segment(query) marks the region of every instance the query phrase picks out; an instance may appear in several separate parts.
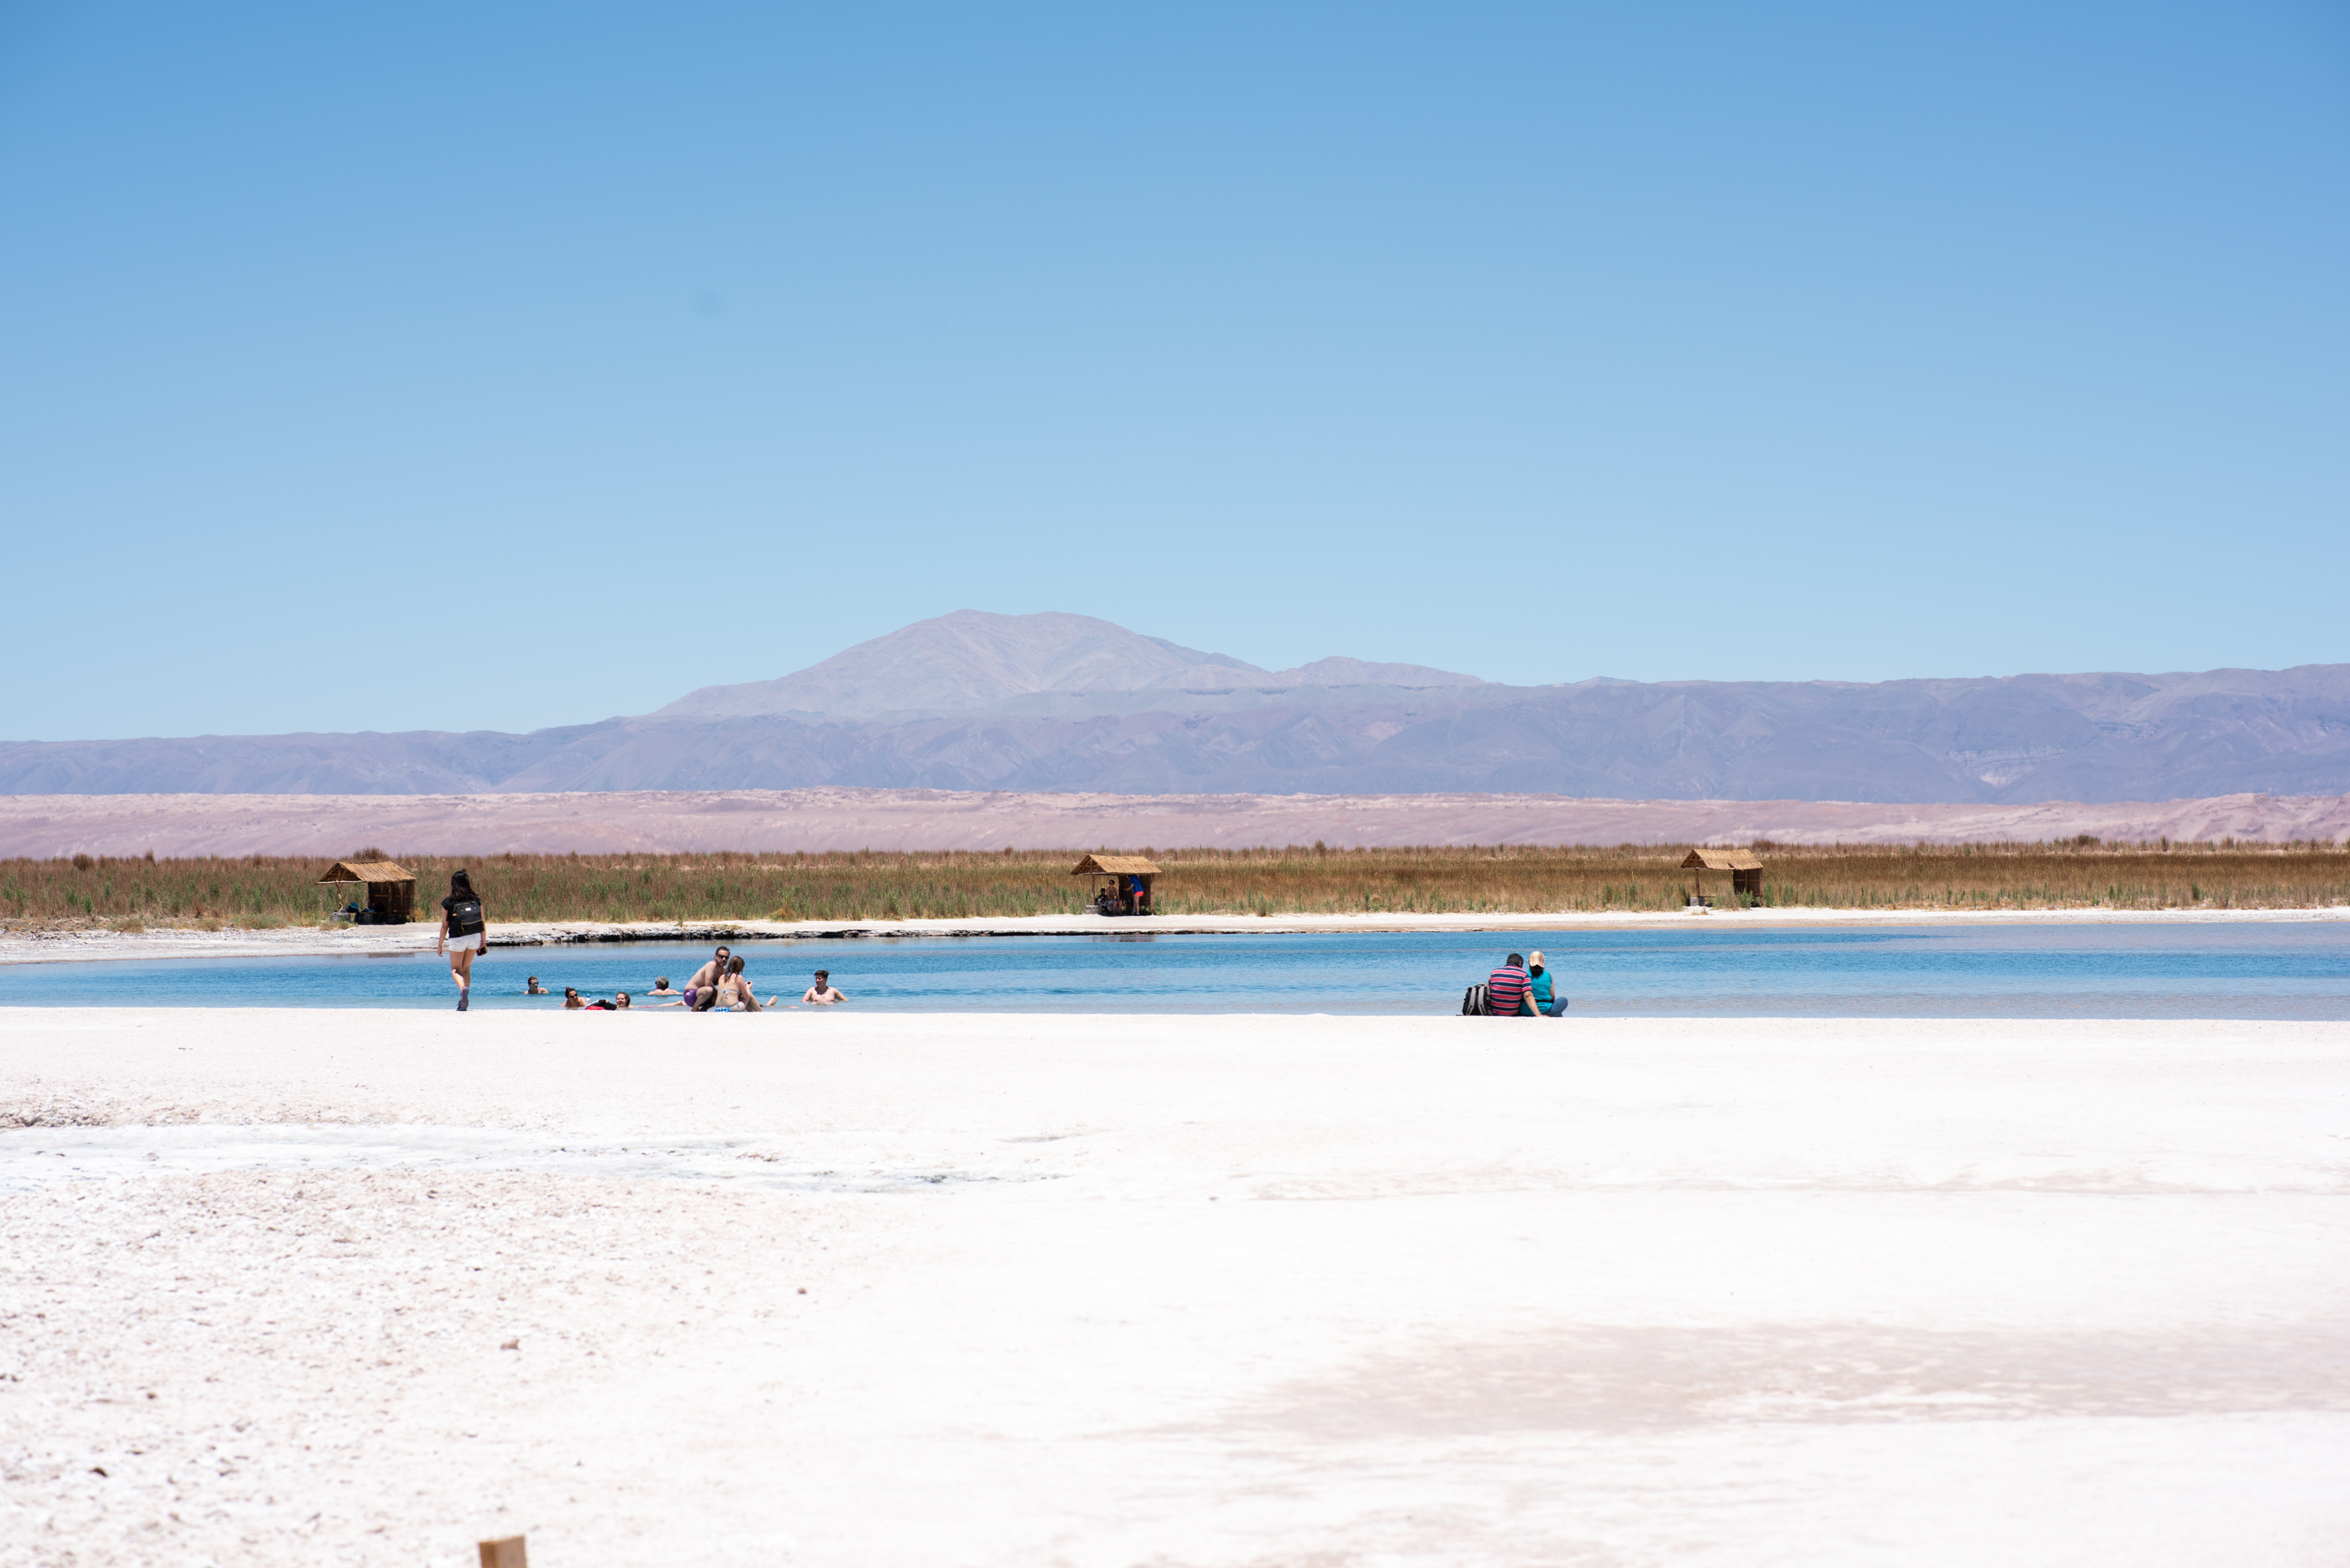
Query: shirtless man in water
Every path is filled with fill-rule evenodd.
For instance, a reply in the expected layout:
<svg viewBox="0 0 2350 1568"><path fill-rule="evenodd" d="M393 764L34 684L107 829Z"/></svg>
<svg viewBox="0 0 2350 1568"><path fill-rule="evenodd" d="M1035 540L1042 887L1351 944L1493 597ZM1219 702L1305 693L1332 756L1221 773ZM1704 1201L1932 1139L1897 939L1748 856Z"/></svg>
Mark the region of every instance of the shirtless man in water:
<svg viewBox="0 0 2350 1568"><path fill-rule="evenodd" d="M716 949L714 958L703 965L689 979L683 994L686 1003L696 1011L707 1011L720 982L727 974L731 954L728 947L721 946Z"/></svg>
<svg viewBox="0 0 2350 1568"><path fill-rule="evenodd" d="M805 1003L815 1005L832 1005L846 1000L844 993L832 987L828 978L828 971L815 971L814 985L805 992L802 999Z"/></svg>

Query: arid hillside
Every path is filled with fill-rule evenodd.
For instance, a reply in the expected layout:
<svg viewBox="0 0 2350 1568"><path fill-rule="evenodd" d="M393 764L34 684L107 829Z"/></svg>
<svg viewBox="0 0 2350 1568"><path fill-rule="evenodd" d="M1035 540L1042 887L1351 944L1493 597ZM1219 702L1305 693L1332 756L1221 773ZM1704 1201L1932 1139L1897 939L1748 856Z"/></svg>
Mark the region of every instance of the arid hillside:
<svg viewBox="0 0 2350 1568"><path fill-rule="evenodd" d="M442 854L1001 849L1185 845L1232 849L1317 842L1347 848L1426 846L1695 843L1889 844L2054 840L2337 842L2350 836L2350 796L2240 796L2158 803L1985 806L1591 800L1533 794L1283 796L984 793L840 789L460 795L47 795L0 797L0 857L347 854L362 843Z"/></svg>

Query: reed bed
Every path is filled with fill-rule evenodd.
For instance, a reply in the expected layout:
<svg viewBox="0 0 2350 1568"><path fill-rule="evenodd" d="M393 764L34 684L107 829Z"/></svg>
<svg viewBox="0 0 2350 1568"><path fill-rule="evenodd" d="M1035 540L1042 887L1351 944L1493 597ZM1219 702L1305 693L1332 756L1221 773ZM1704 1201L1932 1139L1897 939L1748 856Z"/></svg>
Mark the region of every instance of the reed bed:
<svg viewBox="0 0 2350 1568"><path fill-rule="evenodd" d="M1068 874L1080 851L874 852L651 855L391 856L419 875L418 919L433 920L451 869L469 866L494 921L712 922L764 919L836 920L987 918L1076 913L1084 908L1089 884ZM2085 838L2061 843L1799 846L1756 843L1765 867L1759 898L1732 899L1726 873L1703 879L1719 902L1773 908L1899 909L2262 909L2324 907L2350 902L2350 846L2322 843L2122 843ZM1627 912L1680 909L1694 878L1677 867L1689 846L1516 846L1338 850L1318 846L1242 850L1143 848L1162 866L1157 908L1169 915ZM70 858L0 860L0 923L49 927L275 926L323 922L334 890L315 884L328 862L315 857L169 858L75 856Z"/></svg>

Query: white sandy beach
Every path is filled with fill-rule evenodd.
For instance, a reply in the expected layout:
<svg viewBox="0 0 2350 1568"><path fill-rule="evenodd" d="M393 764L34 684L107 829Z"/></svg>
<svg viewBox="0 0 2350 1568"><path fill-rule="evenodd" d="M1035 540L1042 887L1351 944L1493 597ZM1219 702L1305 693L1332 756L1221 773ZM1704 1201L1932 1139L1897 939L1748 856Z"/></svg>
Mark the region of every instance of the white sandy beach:
<svg viewBox="0 0 2350 1568"><path fill-rule="evenodd" d="M2349 1532L2350 1023L1557 1021L473 1013L13 1010L0 1017L0 1564L469 1564L477 1538L525 1532L535 1564L2337 1564Z"/></svg>

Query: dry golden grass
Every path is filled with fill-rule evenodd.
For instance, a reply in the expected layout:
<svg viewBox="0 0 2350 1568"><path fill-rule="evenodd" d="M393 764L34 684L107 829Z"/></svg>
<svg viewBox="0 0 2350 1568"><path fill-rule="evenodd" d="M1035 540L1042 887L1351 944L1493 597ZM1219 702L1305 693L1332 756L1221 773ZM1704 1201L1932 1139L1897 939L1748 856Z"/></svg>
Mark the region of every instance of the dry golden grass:
<svg viewBox="0 0 2350 1568"><path fill-rule="evenodd" d="M504 856L463 861L431 856L392 856L420 874L419 919L433 919L451 868L469 865L493 920L723 921L769 917L820 919L967 919L1077 912L1087 884L1067 874L1080 851ZM2119 844L2084 839L2062 844L1755 846L1766 862L1760 906L1864 909L2311 908L2350 902L2350 848L2324 844ZM1157 904L1163 914L1472 913L1650 910L1679 908L1692 877L1677 867L1688 846L1518 846L1334 850L1316 846L1237 851L1144 849L1162 865ZM78 857L0 861L0 919L48 925L221 924L264 926L321 921L332 890L314 885L327 862L317 857L156 858ZM1707 889L1730 903L1727 875L1712 873Z"/></svg>

